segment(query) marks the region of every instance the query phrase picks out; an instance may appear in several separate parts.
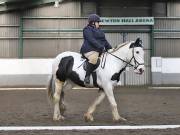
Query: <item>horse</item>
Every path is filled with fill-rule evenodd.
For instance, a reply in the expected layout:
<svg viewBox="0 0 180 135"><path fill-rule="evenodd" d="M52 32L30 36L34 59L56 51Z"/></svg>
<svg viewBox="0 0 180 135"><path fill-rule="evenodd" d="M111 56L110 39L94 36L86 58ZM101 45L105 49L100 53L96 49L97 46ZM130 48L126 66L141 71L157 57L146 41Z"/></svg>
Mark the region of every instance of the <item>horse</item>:
<svg viewBox="0 0 180 135"><path fill-rule="evenodd" d="M99 59L101 64L92 72L96 75L91 74L90 79L90 85L86 86L83 81L85 77L86 72L84 66L87 60L83 58L81 54L74 52L69 52L71 51L60 53L54 60L52 66L52 75L49 84L48 93L49 97L54 104L54 111L53 120L56 121L65 119L64 114L66 107L64 103L64 93L65 89L70 89L76 85L79 85L85 87L99 87L99 94L92 104L88 109L84 116L85 121L94 121L93 114L97 107L103 100L106 97L106 95L111 107L113 121L127 121L126 119L119 115L117 104L115 100L113 91L114 87L120 84L120 74L124 71L126 67L130 66L134 68L134 72L141 75L145 71L144 60L144 52L141 38L137 38L136 41L131 41L118 45L114 48L109 51L105 52L101 55Z"/></svg>

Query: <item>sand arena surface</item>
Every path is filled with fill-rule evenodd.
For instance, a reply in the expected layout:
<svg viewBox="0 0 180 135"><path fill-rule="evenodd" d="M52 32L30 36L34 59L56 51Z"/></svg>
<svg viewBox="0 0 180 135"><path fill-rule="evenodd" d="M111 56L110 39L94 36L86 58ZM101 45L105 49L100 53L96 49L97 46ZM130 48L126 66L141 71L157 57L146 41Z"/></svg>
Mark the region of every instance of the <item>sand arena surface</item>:
<svg viewBox="0 0 180 135"><path fill-rule="evenodd" d="M65 114L66 118L65 121L58 122L54 122L52 119L53 112L52 107L48 101L46 91L44 90L25 90L27 91L20 90L4 91L0 91L0 126L67 126L80 125L84 126L89 125L99 126L108 125L129 125L129 123L119 122L121 123L115 123L112 121L112 117L110 108L109 103L106 98L102 103L97 109L94 115L95 121L86 123L83 118L84 113L86 112L89 106L97 96L98 92L99 91L90 89L88 90L69 90L65 91L65 99L67 107L67 111ZM124 88L118 88L114 90L115 97L117 102L120 115L126 118L131 122L138 125L180 125L180 90L165 89L159 90L153 90L146 87ZM95 135L107 134L138 135L142 135L146 134L151 135L155 134L162 135L171 134L176 135L180 134L180 129L153 130L147 129L149 130L111 130L89 131L0 131L0 134L4 135L5 134L12 135L16 134L21 135L27 134L34 135L49 134L55 135L60 133L63 135L75 134L80 135L85 133Z"/></svg>

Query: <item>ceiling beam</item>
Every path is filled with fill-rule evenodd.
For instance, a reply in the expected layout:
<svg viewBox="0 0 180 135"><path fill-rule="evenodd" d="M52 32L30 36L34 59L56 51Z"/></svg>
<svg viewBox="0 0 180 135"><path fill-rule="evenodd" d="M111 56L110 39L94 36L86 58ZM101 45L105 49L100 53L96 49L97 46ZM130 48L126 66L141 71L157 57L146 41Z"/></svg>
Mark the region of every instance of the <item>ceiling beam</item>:
<svg viewBox="0 0 180 135"><path fill-rule="evenodd" d="M57 0L0 0L0 12L3 12L13 10L19 10L24 9L30 7L36 6L44 4L52 3L56 1Z"/></svg>

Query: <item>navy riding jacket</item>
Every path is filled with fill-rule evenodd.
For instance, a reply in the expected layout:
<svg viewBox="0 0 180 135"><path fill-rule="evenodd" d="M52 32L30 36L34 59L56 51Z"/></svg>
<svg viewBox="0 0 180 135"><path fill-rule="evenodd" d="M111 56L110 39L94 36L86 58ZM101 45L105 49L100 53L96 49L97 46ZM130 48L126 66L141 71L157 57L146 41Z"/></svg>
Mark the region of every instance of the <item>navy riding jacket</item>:
<svg viewBox="0 0 180 135"><path fill-rule="evenodd" d="M89 25L87 25L83 30L83 34L84 40L83 44L81 48L81 51L79 51L83 54L91 51L96 51L100 53L101 53L105 50L106 52L107 50L112 48L111 46L106 39L105 36L104 32L102 30Z"/></svg>

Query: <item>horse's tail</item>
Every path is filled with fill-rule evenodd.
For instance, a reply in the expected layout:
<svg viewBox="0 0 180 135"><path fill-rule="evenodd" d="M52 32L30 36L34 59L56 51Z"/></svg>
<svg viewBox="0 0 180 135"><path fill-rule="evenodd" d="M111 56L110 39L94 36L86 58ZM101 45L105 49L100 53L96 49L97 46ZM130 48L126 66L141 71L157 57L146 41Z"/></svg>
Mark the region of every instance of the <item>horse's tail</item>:
<svg viewBox="0 0 180 135"><path fill-rule="evenodd" d="M53 101L53 97L55 90L55 80L54 75L51 75L51 76L48 87L48 96L51 101Z"/></svg>

